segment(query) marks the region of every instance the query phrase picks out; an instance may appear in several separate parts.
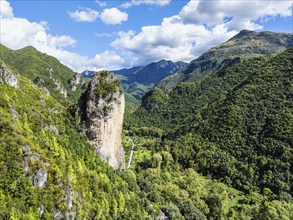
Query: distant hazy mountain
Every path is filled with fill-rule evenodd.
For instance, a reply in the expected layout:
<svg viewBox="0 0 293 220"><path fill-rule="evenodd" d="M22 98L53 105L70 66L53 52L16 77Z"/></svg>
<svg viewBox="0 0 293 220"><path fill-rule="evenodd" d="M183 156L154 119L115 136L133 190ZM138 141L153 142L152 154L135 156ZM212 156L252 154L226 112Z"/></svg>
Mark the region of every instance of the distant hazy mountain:
<svg viewBox="0 0 293 220"><path fill-rule="evenodd" d="M123 79L122 81L127 83L128 84L137 82L146 86L157 83L161 80L170 75L187 66L187 63L181 62L174 62L165 60L161 60L161 61L151 63L145 66L141 67L136 67L129 69L127 69L112 71L113 72L120 75L127 77L127 79Z"/></svg>
<svg viewBox="0 0 293 220"><path fill-rule="evenodd" d="M145 66L139 67L135 67L127 69L115 70L110 72L117 74L122 83L122 85L126 93L126 100L133 102L139 102L139 101L147 91L148 91L160 81L166 77L171 75L175 73L181 69L187 66L189 64L182 62L175 62L164 60L159 61L151 63ZM81 74L86 78L91 78L93 75L93 71L85 71Z"/></svg>
<svg viewBox="0 0 293 220"><path fill-rule="evenodd" d="M120 75L124 75L124 76L126 75L135 73L136 71L144 67L142 66L136 66L138 67L126 68L120 70L116 70L112 71L114 73Z"/></svg>
<svg viewBox="0 0 293 220"><path fill-rule="evenodd" d="M293 46L293 35L289 33L260 32L256 32L247 30L242 30L242 31L226 42L219 46L211 49L206 52L196 59L190 62L188 66L177 73L161 81L158 85L158 87L166 89L170 89L174 88L181 82L194 81L201 78L205 75L210 73L227 64L227 59L232 59L236 57L247 57L263 55L268 56L279 53L289 47Z"/></svg>

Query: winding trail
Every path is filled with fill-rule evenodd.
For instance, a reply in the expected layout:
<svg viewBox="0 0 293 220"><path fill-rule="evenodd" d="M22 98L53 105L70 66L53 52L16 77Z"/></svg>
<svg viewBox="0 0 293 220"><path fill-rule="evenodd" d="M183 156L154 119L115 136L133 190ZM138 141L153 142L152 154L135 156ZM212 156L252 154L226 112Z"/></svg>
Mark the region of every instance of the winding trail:
<svg viewBox="0 0 293 220"><path fill-rule="evenodd" d="M129 159L127 169L130 168L132 161L134 150L135 145L134 142L130 136L129 138L132 143L132 146Z"/></svg>

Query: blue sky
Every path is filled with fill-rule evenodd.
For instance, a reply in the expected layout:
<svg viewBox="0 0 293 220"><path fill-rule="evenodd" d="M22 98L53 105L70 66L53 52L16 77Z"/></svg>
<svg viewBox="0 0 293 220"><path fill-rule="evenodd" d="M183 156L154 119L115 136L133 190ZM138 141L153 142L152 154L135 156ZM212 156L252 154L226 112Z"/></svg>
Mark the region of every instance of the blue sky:
<svg viewBox="0 0 293 220"><path fill-rule="evenodd" d="M12 49L18 49L30 45L57 58L66 65L79 72L86 70L115 69L145 64L162 59L167 59L175 61L191 61L210 48L226 41L243 29L259 31L292 32L292 1L236 0L200 0L196 1L172 0L140 0L118 1L72 1L68 0L58 1L26 1L22 0L14 1L1 0L1 43Z"/></svg>

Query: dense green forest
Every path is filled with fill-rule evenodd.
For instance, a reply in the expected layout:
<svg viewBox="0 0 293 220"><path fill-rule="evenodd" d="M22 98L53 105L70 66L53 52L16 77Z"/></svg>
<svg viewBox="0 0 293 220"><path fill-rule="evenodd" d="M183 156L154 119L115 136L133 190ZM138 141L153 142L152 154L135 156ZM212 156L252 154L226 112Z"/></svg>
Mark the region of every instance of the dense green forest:
<svg viewBox="0 0 293 220"><path fill-rule="evenodd" d="M11 50L0 43L0 57L4 62L29 79L40 88L60 102L67 105L73 102L77 102L81 94L83 89L84 83L82 79L78 80L75 82L77 74L70 69L64 65L60 63L60 61L53 57L46 54L40 52L31 46L26 47L18 50ZM71 89L74 85L77 89Z"/></svg>
<svg viewBox="0 0 293 220"><path fill-rule="evenodd" d="M142 139L157 136L159 140L155 146L156 155L158 159L172 158L171 163L176 165L185 171L191 168L207 177L220 180L220 181L241 191L244 195L239 201L238 207L240 210L250 204L271 201L277 200L281 207L292 206L292 184L293 180L292 167L293 154L292 150L293 136L292 123L293 119L292 80L293 47L270 59L261 57L245 59L240 62L234 62L199 81L192 83L186 83L182 84L169 94L160 89L156 88L148 93L143 100L143 105L126 120L125 126L132 131L138 131ZM262 207L259 214L265 216ZM145 167L149 163L143 163L139 166ZM249 213L244 219L252 217ZM166 148L169 156L164 155ZM140 130L139 127L146 127Z"/></svg>
<svg viewBox="0 0 293 220"><path fill-rule="evenodd" d="M70 81L76 74L63 66L57 60L30 47L14 52L1 45L0 95L0 219L164 219L233 219L288 220L293 219L292 183L293 139L293 106L292 73L293 47L273 57L257 55L225 59L225 64L196 81L180 83L175 89L169 92L161 88L155 87L142 98L142 105L138 108L132 103L127 102L123 135L126 164L134 141L134 155L130 169L115 170L99 158L92 146L88 143L85 135L77 132L72 110L80 97L83 84L79 84L77 90L72 91ZM96 96L113 98L110 94L120 88L116 80L113 84L102 84L96 88ZM57 79L68 92L67 98L55 92L54 79ZM50 97L39 84L42 78L52 95ZM55 69L52 78L48 77L48 65ZM15 77L17 85L9 84L8 80ZM109 73L103 72L100 80Z"/></svg>
<svg viewBox="0 0 293 220"><path fill-rule="evenodd" d="M86 142L86 138L77 133L68 110L51 97L47 95L35 86L26 78L16 74L18 81L18 89L6 84L0 85L0 113L1 117L0 126L0 149L1 153L0 176L0 219L38 219L41 215L42 219L51 219L57 215L62 219L68 216L90 219L114 219L118 218L127 219L137 219L145 216L149 216L152 211L148 209L148 201L140 195L140 191L131 172L120 172L112 169L106 163L101 161L91 146ZM1 62L1 71L8 68Z"/></svg>
<svg viewBox="0 0 293 220"><path fill-rule="evenodd" d="M190 219L203 218L207 215L213 216L224 215L231 211L241 196L240 192L216 181L203 177L192 169L184 170L173 164L173 159L170 152L156 152L154 146L158 146L158 139L153 138L157 135L152 129L152 134L141 149L147 147L142 156L136 155L136 157L142 157L135 160L137 165L135 169L119 171L113 169L99 158L93 148L86 142L86 138L75 131L74 121L68 110L33 84L26 78L13 71L12 72L17 78L18 87L16 88L5 83L0 85L1 95L0 109L1 119L0 129L1 135L1 157L0 200L1 208L0 219L50 219L54 218L77 217L89 219L150 219L161 214L160 209L173 219L182 218ZM1 61L1 72L11 69ZM194 185L190 186L185 184L186 177ZM126 149L129 143L126 135L124 141ZM212 200L217 200L217 209ZM167 181L170 188L164 188ZM225 211L220 211L222 206L225 206Z"/></svg>

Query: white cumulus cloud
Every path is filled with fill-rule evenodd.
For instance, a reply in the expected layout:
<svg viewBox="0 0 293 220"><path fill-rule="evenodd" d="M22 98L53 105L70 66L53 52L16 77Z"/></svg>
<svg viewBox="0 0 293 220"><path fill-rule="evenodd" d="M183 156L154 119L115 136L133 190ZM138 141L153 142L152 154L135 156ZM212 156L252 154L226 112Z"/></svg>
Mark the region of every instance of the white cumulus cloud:
<svg viewBox="0 0 293 220"><path fill-rule="evenodd" d="M166 20L159 26L149 26L143 27L140 33L136 34L132 31L124 32L120 32L118 37L111 45L117 49L124 51L126 57L130 59L136 58L134 64L137 65L145 64L155 60L168 59L175 61L190 61L205 51L208 47L217 45L227 39L238 33L235 31L229 33L225 27L220 25L214 28L216 30L207 30L205 26L179 23L171 23L170 20Z"/></svg>
<svg viewBox="0 0 293 220"><path fill-rule="evenodd" d="M92 65L96 66L101 67L105 65L105 63L110 63L114 64L113 67L109 67L109 69L111 69L115 68L115 65L120 64L122 64L124 61L120 56L115 53L115 52L107 50L100 54L97 54L93 60L92 61Z"/></svg>
<svg viewBox="0 0 293 220"><path fill-rule="evenodd" d="M260 18L275 16L290 16L292 12L292 2L288 1L282 1L274 0L268 1L258 0L236 1L223 1L219 0L215 1L191 1L185 6L183 8L179 14L180 17L184 23L201 24L213 25L218 24L223 22L226 17L231 17L234 24L239 22L243 24L243 21L249 21L251 23Z"/></svg>
<svg viewBox="0 0 293 220"><path fill-rule="evenodd" d="M101 19L105 24L109 24L113 25L120 24L123 22L128 20L128 14L125 12L123 12L116 8L107 8L106 10L105 8L101 14Z"/></svg>
<svg viewBox="0 0 293 220"><path fill-rule="evenodd" d="M75 21L80 22L92 22L96 21L96 19L100 18L102 22L108 25L116 25L128 20L128 14L125 12L120 11L118 8L107 8L100 12L97 11L89 8L86 8L81 10L77 10L74 12L68 12L69 16ZM106 5L99 1L97 1L98 4L102 4L104 6Z"/></svg>
<svg viewBox="0 0 293 220"><path fill-rule="evenodd" d="M9 47L9 48L18 49L30 45L38 47L45 45L49 47L60 48L64 48L75 45L76 41L71 37L66 35L58 36L53 36L47 33L47 29L44 22L36 23L38 22L31 22L26 19L14 17L10 17L12 18L7 18L1 19L1 43Z"/></svg>
<svg viewBox="0 0 293 220"><path fill-rule="evenodd" d="M1 0L1 6L0 10L1 14L0 21L1 27L0 38L1 42L0 43L12 49L19 49L28 46L34 46L37 50L55 57L61 61L65 65L71 68L75 71L80 72L87 69L89 70L114 69L118 68L125 62L121 57L114 52L110 51L105 51L92 58L68 51L67 48L76 45L78 41L67 35L63 35L59 36L50 34L45 21L37 22L32 22L26 19L13 16L13 10L8 1Z"/></svg>
<svg viewBox="0 0 293 220"><path fill-rule="evenodd" d="M117 39L113 41L111 45L123 52L123 57L130 63L134 65L142 65L155 60L164 59L190 61L198 56L210 48L218 45L224 42L236 34L242 29L259 30L263 28L263 23L278 16L288 17L292 15L292 3L289 1L280 1L276 0L266 1L261 0L245 1L220 1L222 0L206 1L203 0L197 1L190 0L182 9L178 14L164 19L160 25L142 27L140 32L136 33L132 30L128 31L120 32Z"/></svg>
<svg viewBox="0 0 293 220"><path fill-rule="evenodd" d="M80 22L91 22L95 21L98 17L99 16L99 12L88 8L87 8L83 10L78 10L74 12L68 12L69 16L75 21Z"/></svg>
<svg viewBox="0 0 293 220"><path fill-rule="evenodd" d="M0 8L1 12L0 16L1 20L3 18L9 18L13 17L13 10L9 3L10 2L8 2L5 0L2 1L2 0L0 2Z"/></svg>

